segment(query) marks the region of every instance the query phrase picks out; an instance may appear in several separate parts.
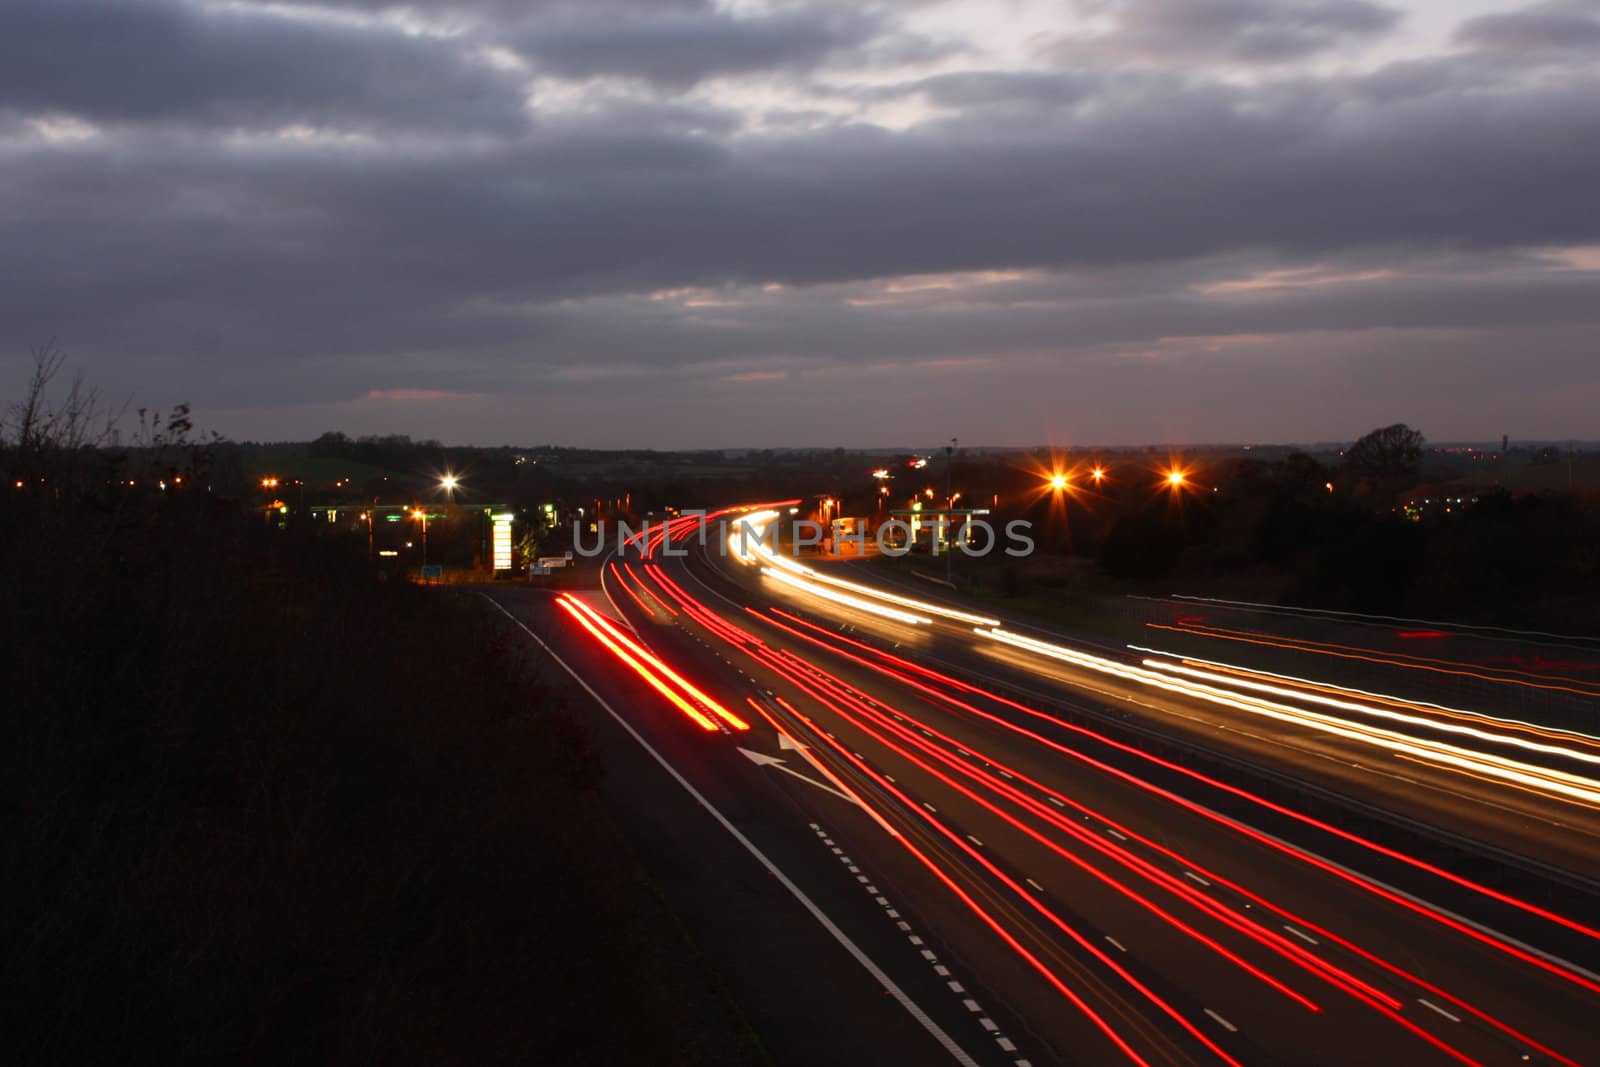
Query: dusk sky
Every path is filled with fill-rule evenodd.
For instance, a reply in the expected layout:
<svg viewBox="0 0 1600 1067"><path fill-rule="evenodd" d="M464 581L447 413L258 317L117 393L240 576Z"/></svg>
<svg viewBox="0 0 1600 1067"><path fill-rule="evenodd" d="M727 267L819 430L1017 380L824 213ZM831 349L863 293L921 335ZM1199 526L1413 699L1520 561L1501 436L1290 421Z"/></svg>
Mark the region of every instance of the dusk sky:
<svg viewBox="0 0 1600 1067"><path fill-rule="evenodd" d="M904 0L894 3L673 0L305 0L4 0L0 23L0 398L26 378L29 346L54 337L108 400L158 407L190 401L198 425L240 440L397 432L455 442L680 447L985 444L1339 440L1400 420L1438 439L1600 438L1600 0Z"/></svg>

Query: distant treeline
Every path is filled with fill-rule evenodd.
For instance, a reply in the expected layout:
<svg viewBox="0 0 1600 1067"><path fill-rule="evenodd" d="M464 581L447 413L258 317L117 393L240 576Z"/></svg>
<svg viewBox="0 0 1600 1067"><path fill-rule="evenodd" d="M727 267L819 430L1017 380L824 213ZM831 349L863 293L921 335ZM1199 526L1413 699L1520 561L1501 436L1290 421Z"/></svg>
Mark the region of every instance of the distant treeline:
<svg viewBox="0 0 1600 1067"><path fill-rule="evenodd" d="M1118 515L1104 532L1096 556L1109 576L1194 591L1271 590L1279 602L1313 607L1447 619L1467 622L1600 632L1600 493L1552 491L1515 495L1503 489L1457 490L1459 497L1436 497L1407 510L1413 496L1403 477L1379 494L1346 491L1350 471L1324 466L1302 455L1271 463L1242 462L1219 474L1223 487L1219 493L1197 492L1177 500L1161 497Z"/></svg>

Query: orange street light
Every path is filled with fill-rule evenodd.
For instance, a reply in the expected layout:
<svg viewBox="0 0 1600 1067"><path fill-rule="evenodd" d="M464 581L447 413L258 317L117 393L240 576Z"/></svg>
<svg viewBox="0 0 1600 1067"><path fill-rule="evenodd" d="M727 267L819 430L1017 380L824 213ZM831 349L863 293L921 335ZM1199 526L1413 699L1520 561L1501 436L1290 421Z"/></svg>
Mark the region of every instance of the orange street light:
<svg viewBox="0 0 1600 1067"><path fill-rule="evenodd" d="M1069 483L1068 477L1063 474L1055 474L1049 480L1049 487L1054 491L1060 492L1066 489Z"/></svg>
<svg viewBox="0 0 1600 1067"><path fill-rule="evenodd" d="M1104 468L1096 466L1091 472L1091 476L1096 483L1103 481L1106 475Z"/></svg>
<svg viewBox="0 0 1600 1067"><path fill-rule="evenodd" d="M1186 476L1181 470L1175 469L1171 469L1166 475L1165 479L1167 484L1174 489L1182 487L1186 482Z"/></svg>

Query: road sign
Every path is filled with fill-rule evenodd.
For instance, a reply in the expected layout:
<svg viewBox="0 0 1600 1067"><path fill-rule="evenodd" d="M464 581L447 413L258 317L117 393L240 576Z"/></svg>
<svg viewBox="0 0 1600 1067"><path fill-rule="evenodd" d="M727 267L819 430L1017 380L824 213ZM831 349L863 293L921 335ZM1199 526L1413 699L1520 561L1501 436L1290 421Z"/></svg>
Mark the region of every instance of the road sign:
<svg viewBox="0 0 1600 1067"><path fill-rule="evenodd" d="M443 566L439 564L430 564L421 566L421 576L423 580L431 580L442 579L443 571Z"/></svg>

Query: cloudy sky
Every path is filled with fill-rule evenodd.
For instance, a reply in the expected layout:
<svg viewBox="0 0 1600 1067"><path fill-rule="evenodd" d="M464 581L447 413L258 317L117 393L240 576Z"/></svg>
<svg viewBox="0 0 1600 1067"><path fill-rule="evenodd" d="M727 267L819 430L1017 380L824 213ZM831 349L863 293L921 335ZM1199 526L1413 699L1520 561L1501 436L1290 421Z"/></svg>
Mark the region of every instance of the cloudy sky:
<svg viewBox="0 0 1600 1067"><path fill-rule="evenodd" d="M240 439L397 431L454 441L674 447L976 443L1333 440L1402 419L1436 439L1600 436L1600 0L812 0L4 0L0 29L0 398L25 378L28 346L55 337L106 396L152 406L191 401L200 424Z"/></svg>

